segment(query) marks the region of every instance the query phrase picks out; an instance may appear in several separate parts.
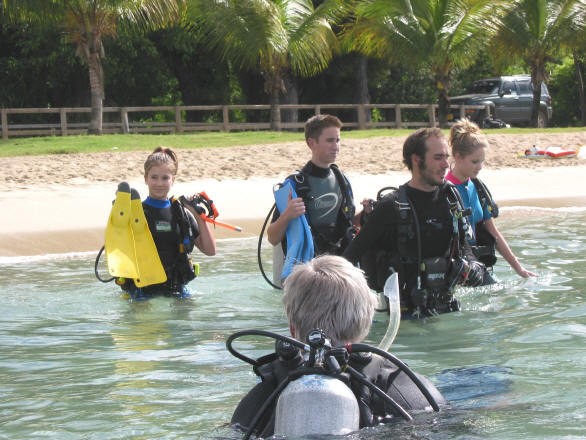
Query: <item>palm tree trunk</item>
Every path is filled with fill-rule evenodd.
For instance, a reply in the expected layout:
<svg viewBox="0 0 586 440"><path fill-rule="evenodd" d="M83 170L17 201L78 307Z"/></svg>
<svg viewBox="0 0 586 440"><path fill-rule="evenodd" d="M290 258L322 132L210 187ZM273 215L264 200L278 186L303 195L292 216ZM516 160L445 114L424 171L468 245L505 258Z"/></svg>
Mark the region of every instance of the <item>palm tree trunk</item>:
<svg viewBox="0 0 586 440"><path fill-rule="evenodd" d="M299 89L297 83L297 79L289 72L284 76L284 81L286 92L280 99L280 103L285 104L299 104ZM288 109L282 111L282 122L298 122L299 112L297 109Z"/></svg>
<svg viewBox="0 0 586 440"><path fill-rule="evenodd" d="M531 117L531 123L530 123L532 127L538 127L538 118L540 106L541 94L541 87L542 81L537 81L537 84L533 84L533 99Z"/></svg>
<svg viewBox="0 0 586 440"><path fill-rule="evenodd" d="M576 76L577 81L578 85L579 96L581 115L581 120L582 126L586 126L586 97L584 79L582 72L581 65L577 52L574 49L573 53L573 57Z"/></svg>
<svg viewBox="0 0 586 440"><path fill-rule="evenodd" d="M530 125L533 127L538 127L538 117L540 109L541 93L542 82L546 76L545 73L545 65L541 65L537 63L531 67L531 81L533 88L533 99Z"/></svg>
<svg viewBox="0 0 586 440"><path fill-rule="evenodd" d="M281 114L279 106L280 89L274 87L271 88L270 101L271 110L270 111L270 126L271 130L276 131L281 131Z"/></svg>
<svg viewBox="0 0 586 440"><path fill-rule="evenodd" d="M449 75L436 74L436 78L438 90L438 118L439 126L443 128L447 128L447 116L449 108L450 102L449 97L450 79Z"/></svg>
<svg viewBox="0 0 586 440"><path fill-rule="evenodd" d="M101 135L102 133L103 97L103 81L102 68L99 54L93 52L88 59L91 99L91 118L88 133L92 134Z"/></svg>
<svg viewBox="0 0 586 440"><path fill-rule="evenodd" d="M356 86L354 93L354 102L358 104L370 104L370 97L368 89L368 59L366 56L360 55L357 62L355 74ZM371 122L371 112L366 110L364 115L365 121L363 122Z"/></svg>

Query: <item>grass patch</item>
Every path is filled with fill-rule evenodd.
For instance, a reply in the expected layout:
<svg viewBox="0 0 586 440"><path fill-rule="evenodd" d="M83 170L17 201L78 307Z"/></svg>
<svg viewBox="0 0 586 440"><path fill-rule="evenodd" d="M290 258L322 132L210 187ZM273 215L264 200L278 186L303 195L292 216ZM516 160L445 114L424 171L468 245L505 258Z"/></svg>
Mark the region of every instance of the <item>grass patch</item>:
<svg viewBox="0 0 586 440"><path fill-rule="evenodd" d="M244 132L201 132L178 134L115 134L98 136L90 135L71 136L61 137L56 136L0 139L0 157L36 155L103 152L120 151L152 151L156 146L163 145L178 149L217 148L244 145L258 145L274 143L281 143L305 140L302 132L246 131ZM407 136L415 130L409 129L372 129L370 130L343 130L342 139L370 138L384 136ZM544 129L524 128L515 128L486 130L485 133L520 134L574 132L585 131L585 127L571 127L569 128L548 128Z"/></svg>

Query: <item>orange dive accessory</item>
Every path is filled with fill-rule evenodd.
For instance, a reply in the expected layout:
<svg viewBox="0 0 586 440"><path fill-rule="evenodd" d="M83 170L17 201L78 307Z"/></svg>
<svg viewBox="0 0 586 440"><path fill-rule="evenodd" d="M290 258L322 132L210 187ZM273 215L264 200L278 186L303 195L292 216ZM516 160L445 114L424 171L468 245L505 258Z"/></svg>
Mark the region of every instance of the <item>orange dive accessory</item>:
<svg viewBox="0 0 586 440"><path fill-rule="evenodd" d="M180 196L179 199L183 204L191 206L199 215L203 220L216 226L220 226L237 232L241 232L243 228L226 223L217 221L216 218L220 215L212 199L211 200L205 192L195 193L192 200L187 199L185 196Z"/></svg>

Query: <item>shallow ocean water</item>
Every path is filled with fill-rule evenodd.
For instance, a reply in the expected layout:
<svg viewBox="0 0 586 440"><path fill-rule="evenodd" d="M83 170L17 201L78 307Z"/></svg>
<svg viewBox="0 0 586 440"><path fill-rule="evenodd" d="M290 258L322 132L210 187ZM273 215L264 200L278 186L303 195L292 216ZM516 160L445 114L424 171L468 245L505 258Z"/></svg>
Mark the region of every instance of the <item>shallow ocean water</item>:
<svg viewBox="0 0 586 440"><path fill-rule="evenodd" d="M237 439L242 436L227 425L238 400L257 382L250 366L230 355L225 348L226 337L241 329L260 329L289 334L280 300L281 292L271 288L259 273L256 257L257 239L219 240L217 257L200 257L201 275L189 285L196 292L190 300L160 298L134 303L123 299L116 285L99 283L92 272L96 253L0 259L0 288L3 294L0 322L0 439ZM494 272L502 282L490 288L462 289L457 292L463 311L425 320L402 322L391 351L416 371L429 377L451 402L450 410L417 416L412 423L402 422L361 431L348 437L352 439L420 438L425 439L586 439L586 401L583 393L586 328L586 208L533 209L505 208L499 227L525 265L539 274L538 279L520 280L500 258ZM273 340L248 338L236 346L252 358L269 353ZM386 330L387 316L378 312L367 342L376 345ZM265 243L262 257L270 274L270 251Z"/></svg>

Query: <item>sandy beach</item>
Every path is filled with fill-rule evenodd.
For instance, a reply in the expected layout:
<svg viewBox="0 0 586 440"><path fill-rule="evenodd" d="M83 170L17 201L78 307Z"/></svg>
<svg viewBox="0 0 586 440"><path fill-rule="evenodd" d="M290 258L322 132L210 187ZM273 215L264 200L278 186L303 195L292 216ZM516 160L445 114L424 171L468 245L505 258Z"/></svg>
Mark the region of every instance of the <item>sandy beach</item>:
<svg viewBox="0 0 586 440"><path fill-rule="evenodd" d="M0 256L17 256L75 252L98 251L103 242L104 229L117 185L121 181L127 181L144 197L148 194L142 175L142 166L149 151L122 153L113 151L106 153L54 155L45 156L0 158ZM220 213L219 220L243 227L242 234L222 228L216 228L216 238L258 236L263 221L273 203L272 187L293 171L302 167L309 158L309 150L301 139L292 143L191 150L179 150L179 173L174 190L174 195L189 194L204 191L213 199ZM519 135L487 132L490 146L481 176L500 205L565 206L586 205L586 160L580 158L546 159L518 158L519 154L534 145L539 149L554 146L577 148L586 144L586 131L572 133ZM350 178L357 202L366 197L374 197L379 189L385 186L397 186L408 180L409 174L401 162L402 145L406 137L379 137L367 139L344 139L343 135L338 165Z"/></svg>

